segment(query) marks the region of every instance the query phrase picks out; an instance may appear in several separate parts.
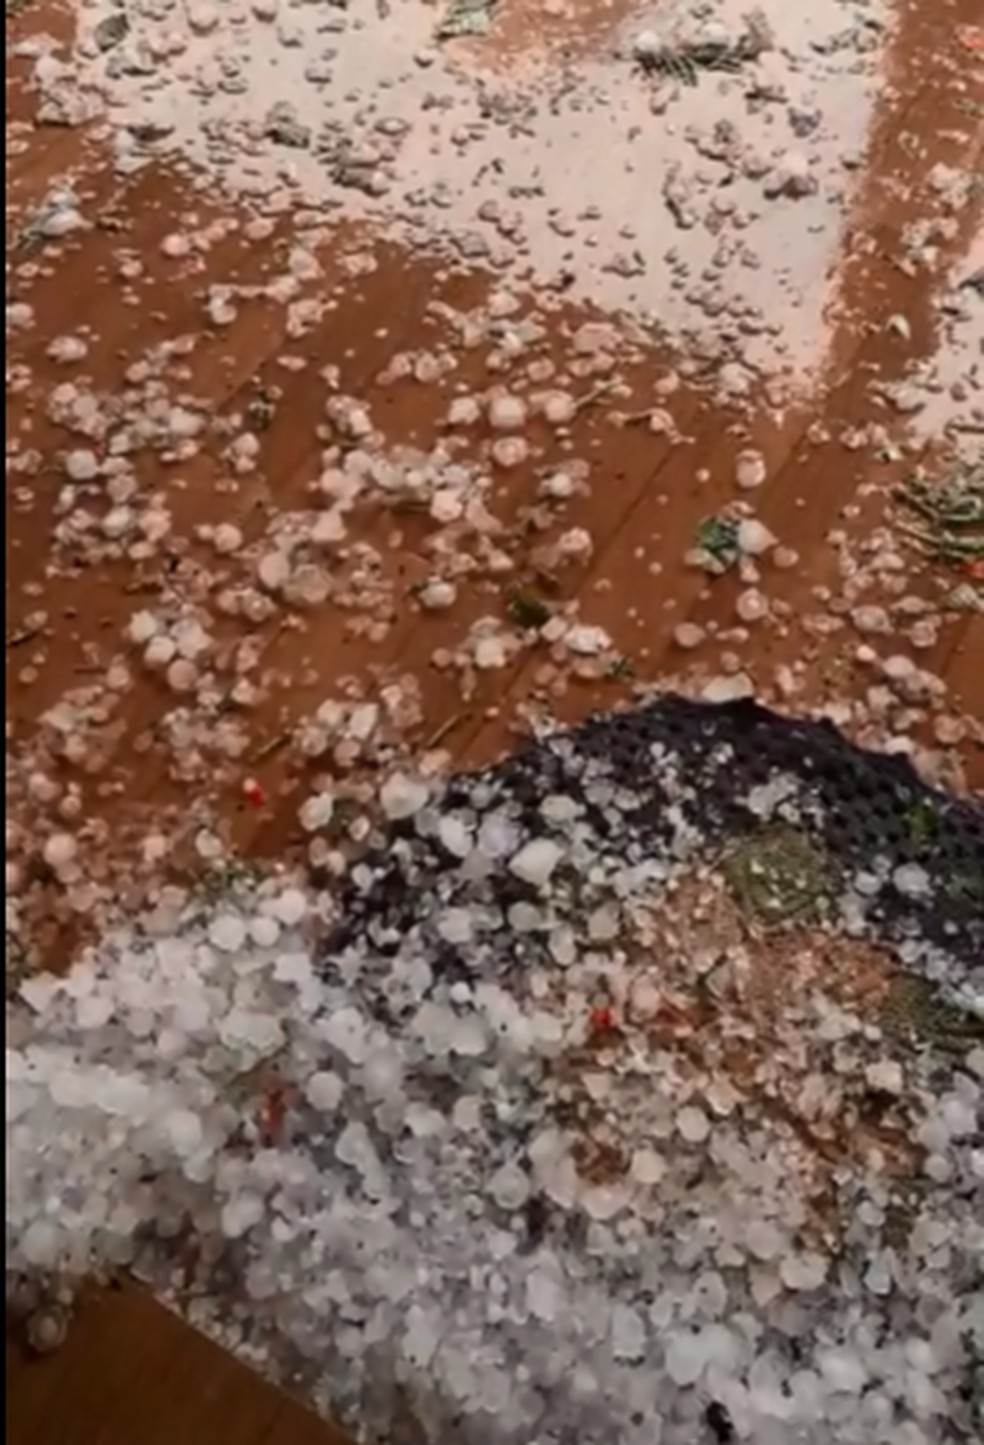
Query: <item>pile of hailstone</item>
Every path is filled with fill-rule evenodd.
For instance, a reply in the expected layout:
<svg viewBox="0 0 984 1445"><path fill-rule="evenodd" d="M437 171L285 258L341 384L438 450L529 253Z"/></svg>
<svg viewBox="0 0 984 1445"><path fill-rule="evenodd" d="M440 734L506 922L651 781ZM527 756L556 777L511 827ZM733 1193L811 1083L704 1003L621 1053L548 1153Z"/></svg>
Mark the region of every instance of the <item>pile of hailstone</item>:
<svg viewBox="0 0 984 1445"><path fill-rule="evenodd" d="M348 911L343 932L331 898L280 878L232 886L219 902L169 896L152 914L106 938L65 979L32 978L7 1014L7 1270L62 1278L113 1265L131 1268L204 1327L367 1439L392 1439L396 1419L433 1441L667 1445L736 1440L763 1445L931 1445L980 1439L984 1352L984 1048L944 1061L916 1048L904 1053L817 985L802 988L772 1021L766 1048L748 1021L755 968L739 951L690 950L665 922L690 885L711 879L699 836L681 823L658 851L620 826L623 798L596 761L578 786L518 801L489 774L449 794L397 776L383 792L391 827L385 861L354 864L350 884L362 900L412 889L412 923L394 928L383 908Z"/></svg>

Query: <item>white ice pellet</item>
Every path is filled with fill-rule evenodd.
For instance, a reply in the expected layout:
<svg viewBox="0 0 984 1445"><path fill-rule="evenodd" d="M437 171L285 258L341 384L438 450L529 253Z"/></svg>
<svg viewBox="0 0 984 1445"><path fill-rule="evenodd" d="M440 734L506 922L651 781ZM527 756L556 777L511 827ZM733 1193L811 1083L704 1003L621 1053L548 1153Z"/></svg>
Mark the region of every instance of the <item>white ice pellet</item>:
<svg viewBox="0 0 984 1445"><path fill-rule="evenodd" d="M747 588L740 593L735 604L735 610L739 619L746 623L753 623L761 620L769 614L769 604L767 598L757 588Z"/></svg>
<svg viewBox="0 0 984 1445"><path fill-rule="evenodd" d="M550 794L540 801L539 808L541 814L546 822L555 826L565 827L569 825L579 816L581 809L574 799L561 794Z"/></svg>
<svg viewBox="0 0 984 1445"><path fill-rule="evenodd" d="M333 1112L338 1106L344 1094L344 1087L340 1078L331 1071L320 1070L312 1075L305 1085L305 1096L314 1108L326 1112Z"/></svg>
<svg viewBox="0 0 984 1445"><path fill-rule="evenodd" d="M289 582L291 574L291 561L287 553L279 550L264 554L257 563L257 576L264 587L273 592L279 591Z"/></svg>
<svg viewBox="0 0 984 1445"><path fill-rule="evenodd" d="M46 353L49 358L60 364L71 364L76 363L84 359L88 352L88 346L83 338L71 335L66 335L55 338L49 345Z"/></svg>
<svg viewBox="0 0 984 1445"><path fill-rule="evenodd" d="M745 1244L748 1252L757 1259L766 1262L773 1260L782 1251L784 1244L783 1236L775 1226L766 1220L756 1220L751 1223L746 1233Z"/></svg>
<svg viewBox="0 0 984 1445"><path fill-rule="evenodd" d="M882 670L886 678L893 682L902 683L911 681L916 675L918 670L912 659L903 654L894 654L883 660Z"/></svg>
<svg viewBox="0 0 984 1445"><path fill-rule="evenodd" d="M161 240L160 247L161 253L171 259L181 259L187 257L191 252L192 247L189 237L181 233L170 233Z"/></svg>
<svg viewBox="0 0 984 1445"><path fill-rule="evenodd" d="M915 899L925 898L931 894L931 886L929 877L925 869L916 863L905 863L896 868L892 876L892 880L898 891L907 897Z"/></svg>
<svg viewBox="0 0 984 1445"><path fill-rule="evenodd" d="M145 645L161 631L161 624L157 617L149 611L143 610L132 615L127 627L127 632L131 641L138 645Z"/></svg>
<svg viewBox="0 0 984 1445"><path fill-rule="evenodd" d="M205 423L205 419L203 415L184 406L174 406L169 411L167 417L167 426L170 437L175 441L187 440L196 436L201 432Z"/></svg>
<svg viewBox="0 0 984 1445"><path fill-rule="evenodd" d="M818 1359L821 1375L832 1390L857 1395L866 1385L868 1376L857 1354L841 1349L831 1348L821 1352Z"/></svg>
<svg viewBox="0 0 984 1445"><path fill-rule="evenodd" d="M313 795L304 801L298 811L299 820L305 831L312 832L325 827L330 823L334 812L334 800L331 794L327 792L321 792Z"/></svg>
<svg viewBox="0 0 984 1445"><path fill-rule="evenodd" d="M145 666L152 669L166 668L173 660L177 651L176 642L169 636L165 634L152 636L148 642L143 654Z"/></svg>
<svg viewBox="0 0 984 1445"><path fill-rule="evenodd" d="M307 895L300 888L287 888L270 901L269 907L273 916L286 927L295 927L307 917L309 907Z"/></svg>
<svg viewBox="0 0 984 1445"><path fill-rule="evenodd" d="M587 930L590 940L594 943L602 943L611 941L618 936L620 925L620 911L616 905L608 903L592 911L587 920Z"/></svg>
<svg viewBox="0 0 984 1445"><path fill-rule="evenodd" d="M485 815L479 828L477 841L478 849L490 859L504 858L508 854L517 850L521 840L521 835L519 830L506 814L499 811Z"/></svg>
<svg viewBox="0 0 984 1445"><path fill-rule="evenodd" d="M552 1275L543 1270L533 1270L526 1282L526 1296L527 1308L533 1317L548 1323L556 1319L561 1307L564 1297L563 1289L559 1281Z"/></svg>
<svg viewBox="0 0 984 1445"><path fill-rule="evenodd" d="M473 425L481 417L481 406L475 398L469 396L455 397L449 405L447 416L448 424L453 427Z"/></svg>
<svg viewBox="0 0 984 1445"><path fill-rule="evenodd" d="M680 622L674 629L673 636L675 644L683 650L692 650L698 647L706 640L707 634L706 629L700 625L692 622Z"/></svg>
<svg viewBox="0 0 984 1445"><path fill-rule="evenodd" d="M380 708L378 704L372 703L364 703L352 709L345 726L345 737L361 742L367 742L372 736L378 725L380 717Z"/></svg>
<svg viewBox="0 0 984 1445"><path fill-rule="evenodd" d="M98 459L92 451L87 449L76 449L66 455L64 463L65 471L70 481L77 483L83 483L94 480L100 474L100 465Z"/></svg>
<svg viewBox="0 0 984 1445"><path fill-rule="evenodd" d="M342 541L347 536L347 526L342 511L339 507L334 507L319 516L312 527L310 534L311 540L319 546L327 547Z"/></svg>
<svg viewBox="0 0 984 1445"><path fill-rule="evenodd" d="M945 1099L939 1112L940 1121L951 1138L960 1139L972 1134L984 1125L984 1116L979 1101L976 1106L954 1095Z"/></svg>
<svg viewBox="0 0 984 1445"><path fill-rule="evenodd" d="M464 500L457 490L449 488L441 488L436 491L431 499L430 508L430 514L434 521L446 526L458 521L464 515Z"/></svg>
<svg viewBox="0 0 984 1445"><path fill-rule="evenodd" d="M611 1329L612 1351L615 1360L638 1361L644 1357L647 1343L647 1331L641 1314L638 1310L623 1304L617 1304L612 1313Z"/></svg>
<svg viewBox="0 0 984 1445"><path fill-rule="evenodd" d="M463 822L453 815L443 814L438 823L438 836L443 847L455 857L462 859L468 856L473 846L473 835Z"/></svg>
<svg viewBox="0 0 984 1445"><path fill-rule="evenodd" d="M244 1007L235 1007L219 1021L218 1028L219 1037L229 1049L262 1056L274 1053L283 1045L283 1028L278 1020L268 1014L254 1011Z"/></svg>
<svg viewBox="0 0 984 1445"><path fill-rule="evenodd" d="M223 1235L228 1239L238 1239L262 1220L265 1212L264 1202L259 1196L249 1193L244 1193L231 1199L221 1208L220 1227Z"/></svg>
<svg viewBox="0 0 984 1445"><path fill-rule="evenodd" d="M187 659L179 657L172 661L167 668L165 676L169 687L174 691L180 693L187 693L193 691L197 684L199 676L198 669L195 664Z"/></svg>
<svg viewBox="0 0 984 1445"><path fill-rule="evenodd" d="M542 406L545 420L552 426L568 426L576 417L578 409L577 402L573 395L567 392L557 390L551 392L544 398Z"/></svg>
<svg viewBox="0 0 984 1445"><path fill-rule="evenodd" d="M570 628L564 637L564 641L569 650L578 656L597 656L611 646L611 639L605 630L599 627L579 624Z"/></svg>
<svg viewBox="0 0 984 1445"><path fill-rule="evenodd" d="M239 550L243 543L243 535L240 529L232 523L225 522L217 525L212 536L212 542L215 549L220 555L230 555Z"/></svg>
<svg viewBox="0 0 984 1445"><path fill-rule="evenodd" d="M48 1086L53 1103L69 1108L78 1108L92 1102L92 1093L89 1081L80 1071L68 1068L59 1068L50 1078Z"/></svg>
<svg viewBox="0 0 984 1445"><path fill-rule="evenodd" d="M488 671L500 669L505 666L508 660L508 655L503 639L495 635L480 638L475 646L474 653L475 666L481 670Z"/></svg>
<svg viewBox="0 0 984 1445"><path fill-rule="evenodd" d="M762 522L755 518L745 518L738 523L737 541L740 552L746 555L755 557L760 556L776 545L777 539Z"/></svg>
<svg viewBox="0 0 984 1445"><path fill-rule="evenodd" d="M670 1337L668 1344L664 1345L665 1353L665 1367L670 1378L678 1387L688 1387L694 1385L701 1375L705 1366L705 1354L702 1348L699 1336L679 1333Z"/></svg>
<svg viewBox="0 0 984 1445"><path fill-rule="evenodd" d="M280 934L281 926L279 919L269 914L260 914L250 919L248 925L249 936L259 948L271 948L275 945Z"/></svg>
<svg viewBox="0 0 984 1445"><path fill-rule="evenodd" d="M550 839L541 838L529 841L510 859L509 868L514 875L534 887L543 887L548 883L552 874L563 856L563 850Z"/></svg>
<svg viewBox="0 0 984 1445"><path fill-rule="evenodd" d="M31 1222L20 1236L19 1243L20 1253L27 1264L43 1270L52 1268L57 1262L62 1245L61 1231L53 1220L42 1217Z"/></svg>
<svg viewBox="0 0 984 1445"><path fill-rule="evenodd" d="M470 942L473 933L472 918L470 912L463 908L449 908L440 915L436 922L437 931L446 942L457 945L462 945Z"/></svg>
<svg viewBox="0 0 984 1445"><path fill-rule="evenodd" d="M228 913L219 915L212 920L209 929L209 937L212 944L222 952L233 953L241 950L246 938L246 925L243 919L235 914Z"/></svg>
<svg viewBox="0 0 984 1445"><path fill-rule="evenodd" d="M866 1289L878 1296L887 1296L892 1286L892 1272L883 1252L871 1260L864 1274L864 1284Z"/></svg>
<svg viewBox="0 0 984 1445"><path fill-rule="evenodd" d="M527 408L522 399L508 394L502 394L492 398L489 404L488 415L490 425L495 431L518 431L525 425L527 418Z"/></svg>
<svg viewBox="0 0 984 1445"><path fill-rule="evenodd" d="M784 1256L780 1263L779 1270L780 1278L787 1289L794 1291L811 1291L819 1288L826 1276L828 1263L824 1257L816 1253L809 1252L801 1254L791 1254Z"/></svg>
<svg viewBox="0 0 984 1445"><path fill-rule="evenodd" d="M952 1176L954 1170L951 1162L943 1153L930 1152L923 1162L923 1173L937 1184L945 1184Z"/></svg>
<svg viewBox="0 0 984 1445"><path fill-rule="evenodd" d="M50 836L44 844L43 854L45 862L57 872L66 867L75 860L78 849L77 842L73 835L66 833L57 833Z"/></svg>
<svg viewBox="0 0 984 1445"><path fill-rule="evenodd" d="M187 1157L195 1153L202 1143L202 1127L200 1119L196 1114L186 1109L175 1109L166 1115L164 1122L166 1132L172 1146L180 1156Z"/></svg>
<svg viewBox="0 0 984 1445"><path fill-rule="evenodd" d="M606 1222L614 1218L624 1209L626 1202L626 1192L622 1188L603 1185L597 1185L581 1190L580 1202L583 1209L590 1218L598 1222Z"/></svg>
<svg viewBox="0 0 984 1445"><path fill-rule="evenodd" d="M43 235L51 239L60 239L82 228L85 224L81 215L74 205L70 204L67 198L59 197L56 206L39 222L39 229Z"/></svg>
<svg viewBox="0 0 984 1445"><path fill-rule="evenodd" d="M857 630L865 634L879 633L888 635L892 629L891 618L886 608L873 604L856 606L850 613L851 620Z"/></svg>
<svg viewBox="0 0 984 1445"><path fill-rule="evenodd" d="M492 458L496 465L504 469L511 469L523 464L527 460L529 453L529 446L524 437L516 435L508 435L499 438L492 444L491 451Z"/></svg>
<svg viewBox="0 0 984 1445"><path fill-rule="evenodd" d="M556 929L550 934L547 944L552 959L559 967L564 968L570 967L575 961L577 956L577 944L573 930L565 926Z"/></svg>
<svg viewBox="0 0 984 1445"><path fill-rule="evenodd" d="M574 479L566 472L557 472L545 477L540 484L539 491L543 496L557 500L566 500L573 496L575 489Z"/></svg>
<svg viewBox="0 0 984 1445"><path fill-rule="evenodd" d="M398 772L390 775L384 783L380 791L380 804L386 817L392 821L402 821L414 816L423 809L429 799L429 788L421 779Z"/></svg>
<svg viewBox="0 0 984 1445"><path fill-rule="evenodd" d="M502 1209L513 1210L520 1208L528 1199L530 1192L530 1181L528 1175L514 1163L509 1162L501 1166L491 1178L488 1185L489 1194Z"/></svg>
<svg viewBox="0 0 984 1445"><path fill-rule="evenodd" d="M377 1154L366 1126L359 1121L350 1121L339 1136L335 1146L335 1154L339 1161L353 1168L361 1174L365 1174L378 1164Z"/></svg>
<svg viewBox="0 0 984 1445"><path fill-rule="evenodd" d="M701 690L701 696L706 702L721 703L732 702L752 695L754 691L752 680L746 672L741 672L734 674L721 674L711 678Z"/></svg>
<svg viewBox="0 0 984 1445"><path fill-rule="evenodd" d="M871 1089L895 1095L902 1095L905 1083L904 1071L896 1060L884 1059L868 1066L865 1070L865 1080Z"/></svg>
<svg viewBox="0 0 984 1445"><path fill-rule="evenodd" d="M968 1071L984 1082L984 1046L977 1045L970 1049L963 1060Z"/></svg>
<svg viewBox="0 0 984 1445"><path fill-rule="evenodd" d="M50 1007L56 995L63 990L64 985L62 980L51 974L43 973L27 977L20 985L19 994L32 1010L39 1014L43 1013Z"/></svg>
<svg viewBox="0 0 984 1445"><path fill-rule="evenodd" d="M650 1186L658 1184L666 1174L667 1167L666 1162L662 1155L650 1148L641 1148L633 1154L630 1167L631 1177L643 1186Z"/></svg>
<svg viewBox="0 0 984 1445"><path fill-rule="evenodd" d="M417 594L418 599L422 607L429 611L441 611L450 608L455 602L457 595L457 590L453 583L440 579L432 579L421 587Z"/></svg>
<svg viewBox="0 0 984 1445"><path fill-rule="evenodd" d="M479 1019L466 1016L455 1021L451 1027L448 1038L449 1051L461 1057L476 1058L482 1055L488 1047L488 1034Z"/></svg>
<svg viewBox="0 0 984 1445"><path fill-rule="evenodd" d="M743 490L749 490L758 488L765 482L767 475L767 469L765 459L760 452L753 450L747 450L738 454L735 464L735 480L738 487Z"/></svg>
<svg viewBox="0 0 984 1445"><path fill-rule="evenodd" d="M35 325L35 311L27 302L13 302L6 305L6 319L8 331L29 330Z"/></svg>
<svg viewBox="0 0 984 1445"><path fill-rule="evenodd" d="M690 1143L700 1143L706 1139L711 1130L711 1125L704 1110L699 1107L690 1105L683 1108L678 1112L676 1119L676 1125L681 1137Z"/></svg>
<svg viewBox="0 0 984 1445"><path fill-rule="evenodd" d="M731 1114L739 1103L741 1097L737 1090L726 1077L712 1080L704 1092L704 1098L713 1113L719 1117L724 1118Z"/></svg>
<svg viewBox="0 0 984 1445"><path fill-rule="evenodd" d="M661 36L656 30L646 29L637 33L632 39L632 53L639 60L651 60L660 56L664 49L664 42Z"/></svg>
<svg viewBox="0 0 984 1445"><path fill-rule="evenodd" d="M351 1064L358 1065L363 1063L368 1055L368 1043L365 1022L359 1011L353 1008L342 1008L328 1016L323 1025L322 1030L325 1040L342 1054Z"/></svg>
<svg viewBox="0 0 984 1445"><path fill-rule="evenodd" d="M418 1370L422 1370L430 1364L441 1338L442 1331L439 1322L428 1317L423 1310L414 1305L407 1314L402 1346L404 1356Z"/></svg>
<svg viewBox="0 0 984 1445"><path fill-rule="evenodd" d="M80 998L76 1003L76 1021L79 1028L86 1031L102 1029L109 1021L114 1013L113 999L98 995Z"/></svg>

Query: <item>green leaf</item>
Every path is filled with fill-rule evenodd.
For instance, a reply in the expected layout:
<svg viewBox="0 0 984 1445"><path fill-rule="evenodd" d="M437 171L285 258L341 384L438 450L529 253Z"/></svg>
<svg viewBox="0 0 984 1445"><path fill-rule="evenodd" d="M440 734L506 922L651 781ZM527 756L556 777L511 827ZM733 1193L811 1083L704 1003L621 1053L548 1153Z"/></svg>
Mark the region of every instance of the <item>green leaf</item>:
<svg viewBox="0 0 984 1445"><path fill-rule="evenodd" d="M466 36L485 35L491 27L492 15L499 0L455 0L436 31L436 39L441 40Z"/></svg>
<svg viewBox="0 0 984 1445"><path fill-rule="evenodd" d="M696 546L718 565L719 570L728 570L737 560L739 555L738 532L738 523L735 519L724 517L711 517L702 522L697 529L696 538Z"/></svg>
<svg viewBox="0 0 984 1445"><path fill-rule="evenodd" d="M511 620L519 627L530 630L541 628L552 616L550 608L537 595L517 588L507 596L507 613Z"/></svg>

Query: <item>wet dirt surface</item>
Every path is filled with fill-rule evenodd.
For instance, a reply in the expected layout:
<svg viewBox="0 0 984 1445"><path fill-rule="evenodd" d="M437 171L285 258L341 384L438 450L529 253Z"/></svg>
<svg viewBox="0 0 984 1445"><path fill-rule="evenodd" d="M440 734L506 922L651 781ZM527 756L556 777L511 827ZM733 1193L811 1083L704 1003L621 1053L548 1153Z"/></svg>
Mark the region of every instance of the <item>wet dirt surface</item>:
<svg viewBox="0 0 984 1445"><path fill-rule="evenodd" d="M697 22L683 7L551 6L541 24L519 0L502 0L485 35L435 42L442 7L413 3L323 33L306 9L253 6L227 26L210 10L132 13L132 33L103 51L88 42L108 8L81 9L82 54L58 71L73 29L64 14L39 2L8 18L7 365L8 953L66 967L80 939L169 880L245 858L323 861L316 799L341 779L367 789L400 757L434 768L496 756L539 715L573 718L656 684L721 697L749 692L787 711L822 710L863 742L911 751L929 776L962 790L984 781L981 552L946 553L897 492L920 467L934 486L982 457L984 300L971 281L981 268L984 75L971 0L815 7L808 24L769 5L769 47L725 70L641 64L702 39L736 45L748 31L744 7L727 4ZM133 47L171 26L173 47L143 64ZM303 73L331 49L332 96ZM284 144L292 125L312 130L308 145Z"/></svg>

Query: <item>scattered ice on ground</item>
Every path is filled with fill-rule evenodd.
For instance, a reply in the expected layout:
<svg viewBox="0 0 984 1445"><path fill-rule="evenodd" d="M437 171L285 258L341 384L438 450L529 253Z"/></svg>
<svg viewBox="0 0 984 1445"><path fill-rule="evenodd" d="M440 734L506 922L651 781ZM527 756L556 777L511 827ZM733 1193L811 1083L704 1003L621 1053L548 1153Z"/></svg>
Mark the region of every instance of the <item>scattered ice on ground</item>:
<svg viewBox="0 0 984 1445"><path fill-rule="evenodd" d="M513 266L565 284L607 306L648 316L709 343L721 359L738 356L771 372L817 363L823 309L857 159L864 149L890 6L827 0L804 13L774 0L760 6L762 44L741 50L751 31L745 6L733 0L660 12L658 30L640 26L638 15L600 28L597 44L581 48L575 68L548 50L511 51L498 71L497 26L478 42L434 46L435 10L423 0L404 0L395 11L288 6L273 21L244 0L221 6L204 26L196 9L136 0L123 41L107 52L91 40L119 12L103 3L83 12L82 79L104 85L118 121L117 160L122 170L142 164L139 128L156 127L171 150L276 210L295 198L398 221L405 237L428 242L442 235L470 263ZM514 428L522 404L505 395L489 410L493 427ZM64 83L46 55L37 65L43 98ZM47 227L82 223L67 202L45 217ZM662 54L680 57L661 73L641 73ZM215 325L235 308L219 296L211 303ZM497 453L507 467L514 450L503 437Z"/></svg>
<svg viewBox="0 0 984 1445"><path fill-rule="evenodd" d="M719 905L721 881L693 858L703 838L683 825L661 846L633 834L624 811L639 800L563 742L531 800L485 779L441 789L395 773L382 786L397 828L389 854L357 866L348 909L281 879L235 884L218 902L170 893L139 925L121 926L64 979L31 979L7 1011L7 1270L76 1277L93 1267L131 1266L223 1340L275 1375L303 1379L316 1404L376 1440L388 1437L394 1412L413 1416L424 1437L490 1445L572 1437L599 1445L688 1445L709 1435L790 1445L944 1445L949 1421L974 1438L984 1332L979 1264L984 1250L984 1056L977 1047L961 1062L923 1047L899 1057L889 1037L827 991L824 963L802 981L796 943L778 957L796 976L771 1012L752 950L738 942L709 953L687 937ZM786 774L758 786L755 817L795 817L796 787ZM665 782L680 796L683 774L664 756ZM946 957L929 950L927 967L946 972Z"/></svg>

